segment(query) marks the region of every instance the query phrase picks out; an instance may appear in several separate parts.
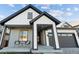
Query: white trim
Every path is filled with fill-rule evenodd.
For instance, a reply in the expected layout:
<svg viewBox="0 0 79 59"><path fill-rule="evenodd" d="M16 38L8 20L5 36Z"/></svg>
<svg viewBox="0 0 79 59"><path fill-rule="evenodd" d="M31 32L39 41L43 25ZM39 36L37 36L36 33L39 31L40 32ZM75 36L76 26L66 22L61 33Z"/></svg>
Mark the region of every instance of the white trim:
<svg viewBox="0 0 79 59"><path fill-rule="evenodd" d="M64 33L62 32L67 33L73 33L77 30L73 30L63 29L57 29L58 34L59 33Z"/></svg>
<svg viewBox="0 0 79 59"><path fill-rule="evenodd" d="M49 44L49 40L48 36L47 36L49 31L46 31L46 46L51 46Z"/></svg>
<svg viewBox="0 0 79 59"><path fill-rule="evenodd" d="M34 44L33 48L36 49L37 49L37 25L35 24L33 24L34 29L33 27L34 34L33 32L34 37L33 39L34 41L33 45Z"/></svg>
<svg viewBox="0 0 79 59"><path fill-rule="evenodd" d="M65 30L61 29L63 30L57 30L58 33L74 33L75 36L77 41L78 47L79 45L79 38L77 33L76 30Z"/></svg>
<svg viewBox="0 0 79 59"><path fill-rule="evenodd" d="M54 35L55 39L56 49L57 49L61 48L59 47L59 43L57 34L56 27L55 23L53 22L52 26L53 26Z"/></svg>
<svg viewBox="0 0 79 59"><path fill-rule="evenodd" d="M0 42L0 47L2 42L2 41L5 29L5 27L3 27L2 35L0 39L1 39Z"/></svg>
<svg viewBox="0 0 79 59"><path fill-rule="evenodd" d="M78 35L76 31L74 31L75 36L77 41L78 47L79 45L79 39Z"/></svg>

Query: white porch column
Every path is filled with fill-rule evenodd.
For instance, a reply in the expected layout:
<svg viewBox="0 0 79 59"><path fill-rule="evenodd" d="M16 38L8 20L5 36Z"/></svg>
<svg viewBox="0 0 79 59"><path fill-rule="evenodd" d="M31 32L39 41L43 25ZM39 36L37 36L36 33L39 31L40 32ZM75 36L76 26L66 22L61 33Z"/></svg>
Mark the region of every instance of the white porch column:
<svg viewBox="0 0 79 59"><path fill-rule="evenodd" d="M37 26L34 22L33 27L33 49L35 49L36 51L37 47Z"/></svg>
<svg viewBox="0 0 79 59"><path fill-rule="evenodd" d="M46 31L46 45L49 46L50 46L49 43L48 32L50 31Z"/></svg>
<svg viewBox="0 0 79 59"><path fill-rule="evenodd" d="M3 27L2 34L0 40L0 48L2 43L2 42L5 29L5 27Z"/></svg>
<svg viewBox="0 0 79 59"><path fill-rule="evenodd" d="M53 30L55 39L56 49L59 49L59 43L57 33L56 26L54 22L52 25L53 26Z"/></svg>
<svg viewBox="0 0 79 59"><path fill-rule="evenodd" d="M77 42L79 48L79 39L78 35L76 31L74 31L75 33L75 35Z"/></svg>

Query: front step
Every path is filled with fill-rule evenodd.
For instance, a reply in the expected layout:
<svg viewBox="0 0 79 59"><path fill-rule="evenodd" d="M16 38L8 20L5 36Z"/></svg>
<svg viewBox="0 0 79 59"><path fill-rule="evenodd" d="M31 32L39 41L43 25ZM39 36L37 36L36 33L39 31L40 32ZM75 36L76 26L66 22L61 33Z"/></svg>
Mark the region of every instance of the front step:
<svg viewBox="0 0 79 59"><path fill-rule="evenodd" d="M57 50L50 46L38 46L38 50L32 50L32 53L58 53L56 54L62 53L62 50Z"/></svg>

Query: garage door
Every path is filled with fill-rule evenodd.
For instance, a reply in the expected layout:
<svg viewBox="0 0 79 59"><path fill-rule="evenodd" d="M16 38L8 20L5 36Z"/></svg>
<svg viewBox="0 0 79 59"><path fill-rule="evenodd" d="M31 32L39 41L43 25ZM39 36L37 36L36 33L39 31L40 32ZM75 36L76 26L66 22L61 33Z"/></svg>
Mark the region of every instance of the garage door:
<svg viewBox="0 0 79 59"><path fill-rule="evenodd" d="M77 44L76 39L74 34L68 33L63 33L65 34L61 33L58 33L59 44L61 48L64 48L71 47L69 48L73 47L77 47Z"/></svg>

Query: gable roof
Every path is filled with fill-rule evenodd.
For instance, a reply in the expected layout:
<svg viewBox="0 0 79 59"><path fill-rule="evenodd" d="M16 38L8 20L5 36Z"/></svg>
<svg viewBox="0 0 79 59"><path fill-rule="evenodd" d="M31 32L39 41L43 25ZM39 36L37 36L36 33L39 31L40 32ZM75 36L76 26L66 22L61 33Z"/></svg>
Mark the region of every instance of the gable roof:
<svg viewBox="0 0 79 59"><path fill-rule="evenodd" d="M75 27L79 26L79 20L76 20L69 23L74 27Z"/></svg>
<svg viewBox="0 0 79 59"><path fill-rule="evenodd" d="M58 23L57 27L61 27L65 25L66 24L70 27L72 28L72 24L71 26L68 22L63 22L59 24Z"/></svg>
<svg viewBox="0 0 79 59"><path fill-rule="evenodd" d="M32 5L30 4L26 6L13 14L9 16L1 21L0 22L1 25L5 25L3 24L8 21L21 13L30 8L31 8L40 14L43 12L41 11Z"/></svg>
<svg viewBox="0 0 79 59"><path fill-rule="evenodd" d="M61 22L58 20L57 19L46 12L41 12L43 13L39 15L30 21L30 24L34 24L32 23L34 22L42 16L45 15L46 16L57 24L59 24Z"/></svg>

